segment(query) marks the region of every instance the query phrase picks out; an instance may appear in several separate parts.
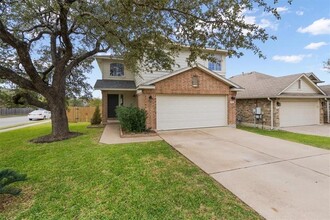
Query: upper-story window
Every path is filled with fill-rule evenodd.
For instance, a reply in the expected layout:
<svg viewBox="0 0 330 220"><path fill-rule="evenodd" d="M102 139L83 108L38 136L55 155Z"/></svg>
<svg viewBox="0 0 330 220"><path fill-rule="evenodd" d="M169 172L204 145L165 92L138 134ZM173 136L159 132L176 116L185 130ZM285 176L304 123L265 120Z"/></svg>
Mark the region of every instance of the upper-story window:
<svg viewBox="0 0 330 220"><path fill-rule="evenodd" d="M219 56L215 57L217 61L217 62L208 61L208 69L214 71L221 71L221 58L220 56L218 57Z"/></svg>
<svg viewBox="0 0 330 220"><path fill-rule="evenodd" d="M298 82L298 89L301 89L301 79L299 79Z"/></svg>
<svg viewBox="0 0 330 220"><path fill-rule="evenodd" d="M110 66L110 76L124 76L124 65L120 63L111 63Z"/></svg>

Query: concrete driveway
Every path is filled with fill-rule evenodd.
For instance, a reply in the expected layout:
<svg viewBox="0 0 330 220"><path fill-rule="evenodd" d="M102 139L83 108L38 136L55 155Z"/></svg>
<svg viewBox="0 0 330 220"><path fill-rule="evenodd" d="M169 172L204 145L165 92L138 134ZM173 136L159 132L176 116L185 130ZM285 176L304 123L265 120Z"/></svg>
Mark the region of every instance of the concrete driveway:
<svg viewBox="0 0 330 220"><path fill-rule="evenodd" d="M313 135L330 137L330 124L326 124L322 125L318 125L302 126L291 127L281 128L281 130L283 130L296 133L307 134Z"/></svg>
<svg viewBox="0 0 330 220"><path fill-rule="evenodd" d="M228 127L212 128L159 132L160 136L177 150L250 206L267 219L330 219L330 151L282 140L259 135Z"/></svg>

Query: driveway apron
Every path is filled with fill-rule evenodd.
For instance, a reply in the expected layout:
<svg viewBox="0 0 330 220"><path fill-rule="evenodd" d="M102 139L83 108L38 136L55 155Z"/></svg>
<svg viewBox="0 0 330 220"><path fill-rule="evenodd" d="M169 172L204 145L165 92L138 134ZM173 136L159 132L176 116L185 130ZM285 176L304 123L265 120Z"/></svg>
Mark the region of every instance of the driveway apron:
<svg viewBox="0 0 330 220"><path fill-rule="evenodd" d="M243 201L267 219L330 219L330 151L288 141L256 134L228 127L167 131L158 133L162 138L177 150L237 196Z"/></svg>

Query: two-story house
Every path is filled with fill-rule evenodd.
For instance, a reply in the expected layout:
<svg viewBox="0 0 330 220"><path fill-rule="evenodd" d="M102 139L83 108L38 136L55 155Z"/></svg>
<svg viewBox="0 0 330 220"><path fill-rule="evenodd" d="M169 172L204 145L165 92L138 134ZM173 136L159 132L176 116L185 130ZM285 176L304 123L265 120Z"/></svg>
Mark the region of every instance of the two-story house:
<svg viewBox="0 0 330 220"><path fill-rule="evenodd" d="M222 62L219 63L201 59L197 59L195 66L188 66L186 59L189 55L189 51L187 47L177 55L176 64L171 71L144 72L137 74L130 72L124 65L123 60L109 56L96 56L96 59L102 73L102 80L97 80L94 88L102 91L102 122L106 124L108 119L115 118L115 109L117 105L130 106L136 106L146 110L147 114L147 128L158 130L183 129L188 128L223 126L235 126L236 122L236 92L242 90L240 86L225 78L226 74L226 61L227 51L221 50L214 52L214 49L206 49Z"/></svg>

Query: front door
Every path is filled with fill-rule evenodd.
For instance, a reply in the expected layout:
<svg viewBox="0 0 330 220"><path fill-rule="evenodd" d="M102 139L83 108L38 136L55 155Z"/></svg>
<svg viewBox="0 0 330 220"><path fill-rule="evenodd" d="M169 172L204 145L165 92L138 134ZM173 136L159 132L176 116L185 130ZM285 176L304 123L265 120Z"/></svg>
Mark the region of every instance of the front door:
<svg viewBox="0 0 330 220"><path fill-rule="evenodd" d="M117 94L108 94L108 118L115 118L116 116L115 110L116 108L119 104L119 95Z"/></svg>

